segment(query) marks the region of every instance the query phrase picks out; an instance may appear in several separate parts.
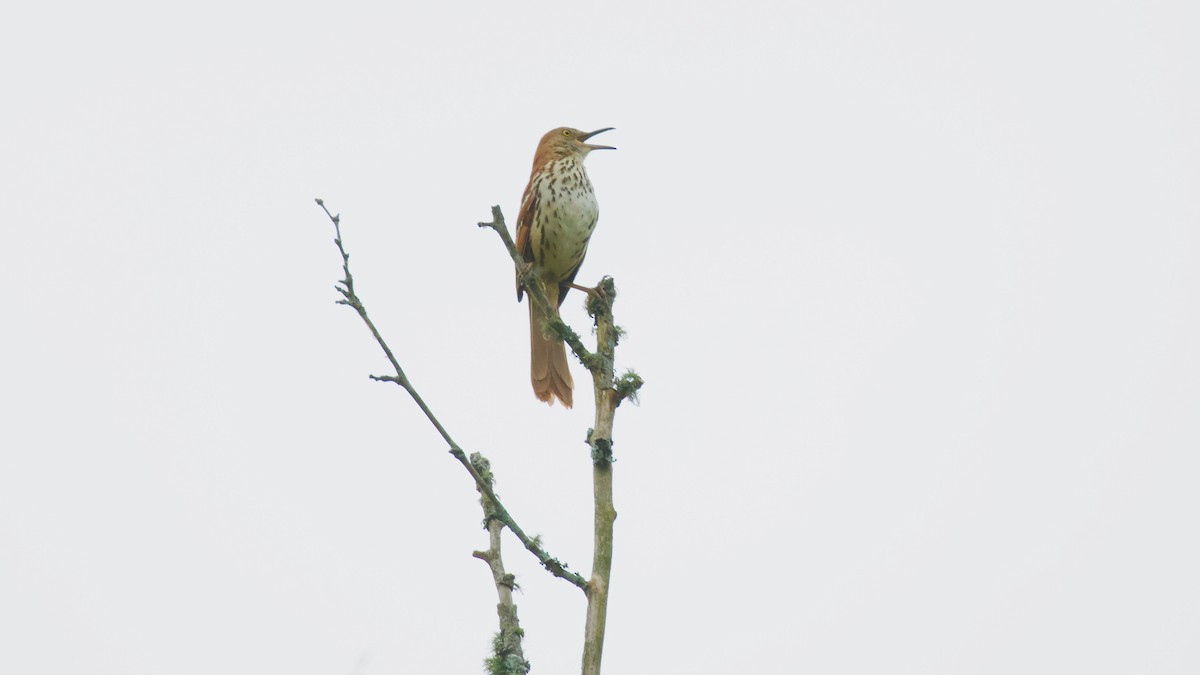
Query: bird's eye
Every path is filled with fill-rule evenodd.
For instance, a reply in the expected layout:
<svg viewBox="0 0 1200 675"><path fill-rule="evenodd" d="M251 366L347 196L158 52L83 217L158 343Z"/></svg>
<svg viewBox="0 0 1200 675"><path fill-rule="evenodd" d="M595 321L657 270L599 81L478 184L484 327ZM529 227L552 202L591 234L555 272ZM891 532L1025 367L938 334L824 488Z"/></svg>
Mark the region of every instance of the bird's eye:
<svg viewBox="0 0 1200 675"><path fill-rule="evenodd" d="M564 129L562 133L563 133L564 136L569 137L571 136L571 131L569 130Z"/></svg>

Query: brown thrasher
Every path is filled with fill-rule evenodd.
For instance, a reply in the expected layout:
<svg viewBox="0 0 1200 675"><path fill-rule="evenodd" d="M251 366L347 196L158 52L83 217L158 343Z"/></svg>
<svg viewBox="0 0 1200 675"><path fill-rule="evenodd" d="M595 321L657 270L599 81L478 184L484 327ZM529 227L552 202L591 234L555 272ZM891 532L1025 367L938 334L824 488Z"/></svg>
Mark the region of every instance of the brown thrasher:
<svg viewBox="0 0 1200 675"><path fill-rule="evenodd" d="M553 311L560 307L583 261L589 240L598 219L598 205L583 162L590 151L600 149L615 149L610 146L590 145L584 141L611 128L588 132L563 127L549 131L541 139L536 150L529 182L525 189L518 218L516 246L542 283ZM538 399L552 405L556 396L565 408L572 408L573 380L569 372L564 342L543 333L545 315L530 298L531 377L534 393ZM517 295L520 302L524 290L518 278Z"/></svg>

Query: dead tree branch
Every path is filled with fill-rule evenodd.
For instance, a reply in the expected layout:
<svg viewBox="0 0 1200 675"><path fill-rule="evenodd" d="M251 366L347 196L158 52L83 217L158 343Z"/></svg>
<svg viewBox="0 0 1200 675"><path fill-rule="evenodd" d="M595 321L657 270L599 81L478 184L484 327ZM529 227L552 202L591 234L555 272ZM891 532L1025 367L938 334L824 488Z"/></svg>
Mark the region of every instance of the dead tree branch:
<svg viewBox="0 0 1200 675"><path fill-rule="evenodd" d="M396 375L370 376L375 381L392 382L404 388L448 445L450 454L470 473L477 487L492 505L495 511L495 518L508 528L551 574L563 579L586 591L588 583L582 576L567 569L567 565L550 555L535 539L528 536L516 522L494 493L491 486L471 463L463 449L456 443L434 414L407 377L394 354L370 318L363 303L355 291L353 278L349 266L349 256L344 247L340 230L340 215L331 214L321 199L315 199L316 203L322 208L334 225L336 236L334 242L342 256L344 277L335 288L344 297L337 303L349 306L355 310L369 330L393 367Z"/></svg>
<svg viewBox="0 0 1200 675"><path fill-rule="evenodd" d="M486 495L480 490L485 525L489 533L489 548L484 551L474 551L473 556L486 562L491 570L498 595L497 610L500 628L493 645L493 655L484 662L490 675L525 675L532 668L523 655L522 640L524 633L519 624L517 608L513 600L513 591L517 588L514 576L505 571L501 550L501 534L503 525L496 516L495 508ZM470 463L489 485L495 483L489 461L479 453L471 453Z"/></svg>

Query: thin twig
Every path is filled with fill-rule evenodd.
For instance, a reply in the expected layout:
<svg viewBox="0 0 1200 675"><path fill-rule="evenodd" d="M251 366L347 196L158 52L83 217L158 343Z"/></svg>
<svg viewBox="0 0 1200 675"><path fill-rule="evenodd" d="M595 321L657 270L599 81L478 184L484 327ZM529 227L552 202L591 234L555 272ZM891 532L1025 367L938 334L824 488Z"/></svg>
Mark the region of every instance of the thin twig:
<svg viewBox="0 0 1200 675"><path fill-rule="evenodd" d="M322 199L315 199L316 203L323 209L335 227L335 242L342 256L345 276L335 288L344 298L337 303L352 307L367 326L395 370L396 375L370 376L372 380L392 382L405 389L448 445L450 454L461 463L471 475L479 489L495 507L496 516L522 543L538 560L541 565L555 576L561 578L586 591L587 582L582 576L568 570L566 565L546 552L537 541L525 534L494 493L491 487L471 464L465 452L452 438L408 379L395 356L368 315L366 308L354 290L354 284L349 265L349 256L344 247L340 230L340 214L334 215L326 207Z"/></svg>
<svg viewBox="0 0 1200 675"><path fill-rule="evenodd" d="M549 317L546 322L551 331L568 345L584 366L591 370L599 367L595 355L585 347L577 333L560 318L556 307L552 306L539 279L537 279L531 265L525 261L516 246L505 224L504 217L499 206L492 206L493 222L479 222L478 227L493 229L499 235L513 260L519 275L519 280L531 296L531 302L536 302L541 310L543 316Z"/></svg>

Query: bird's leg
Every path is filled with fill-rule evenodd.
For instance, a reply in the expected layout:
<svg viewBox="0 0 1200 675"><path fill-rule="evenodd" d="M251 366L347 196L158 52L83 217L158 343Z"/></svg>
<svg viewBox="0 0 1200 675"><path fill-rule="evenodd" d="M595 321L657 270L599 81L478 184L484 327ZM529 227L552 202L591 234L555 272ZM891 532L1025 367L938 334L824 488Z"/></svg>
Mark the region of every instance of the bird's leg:
<svg viewBox="0 0 1200 675"><path fill-rule="evenodd" d="M587 296L585 303L585 307L589 315L595 317L598 313L602 311L602 307L606 304L607 300L603 290L599 285L596 287L588 287L570 283L571 288L585 292Z"/></svg>

